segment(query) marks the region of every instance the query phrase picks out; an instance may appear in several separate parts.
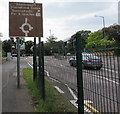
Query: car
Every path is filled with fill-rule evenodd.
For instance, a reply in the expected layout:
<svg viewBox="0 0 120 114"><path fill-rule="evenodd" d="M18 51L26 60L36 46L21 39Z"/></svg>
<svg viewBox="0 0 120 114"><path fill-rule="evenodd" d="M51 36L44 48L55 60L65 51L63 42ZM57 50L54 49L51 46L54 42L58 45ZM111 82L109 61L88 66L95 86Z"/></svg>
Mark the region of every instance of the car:
<svg viewBox="0 0 120 114"><path fill-rule="evenodd" d="M68 56L69 56L72 54L70 53L65 54Z"/></svg>
<svg viewBox="0 0 120 114"><path fill-rule="evenodd" d="M17 54L12 54L12 57L17 57Z"/></svg>
<svg viewBox="0 0 120 114"><path fill-rule="evenodd" d="M102 68L103 64L102 59L99 57L95 55L88 53L82 53L82 68L89 68L96 69L100 70ZM70 66L76 66L76 56L72 57L69 59L69 62Z"/></svg>

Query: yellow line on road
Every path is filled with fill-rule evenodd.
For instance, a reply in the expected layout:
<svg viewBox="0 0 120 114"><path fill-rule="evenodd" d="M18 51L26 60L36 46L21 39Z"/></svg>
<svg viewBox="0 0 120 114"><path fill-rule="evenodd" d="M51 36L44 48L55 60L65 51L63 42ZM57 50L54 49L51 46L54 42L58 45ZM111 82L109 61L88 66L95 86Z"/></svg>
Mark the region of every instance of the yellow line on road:
<svg viewBox="0 0 120 114"><path fill-rule="evenodd" d="M91 109L90 111L86 106L84 106L84 110L87 112L91 113Z"/></svg>
<svg viewBox="0 0 120 114"><path fill-rule="evenodd" d="M100 114L100 112L89 104L85 102L84 101L84 105L85 105L90 108L91 112L95 112Z"/></svg>

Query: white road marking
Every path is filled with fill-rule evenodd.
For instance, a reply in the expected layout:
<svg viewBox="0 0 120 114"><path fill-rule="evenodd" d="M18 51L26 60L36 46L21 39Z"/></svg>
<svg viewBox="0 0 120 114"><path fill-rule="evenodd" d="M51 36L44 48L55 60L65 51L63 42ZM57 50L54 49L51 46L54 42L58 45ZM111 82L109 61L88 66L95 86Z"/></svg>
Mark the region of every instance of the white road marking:
<svg viewBox="0 0 120 114"><path fill-rule="evenodd" d="M76 102L76 100L70 100L71 103L77 108L78 108L78 106Z"/></svg>
<svg viewBox="0 0 120 114"><path fill-rule="evenodd" d="M30 62L32 61L27 61L32 64L34 64Z"/></svg>
<svg viewBox="0 0 120 114"><path fill-rule="evenodd" d="M51 77L50 76L49 72L45 70L45 71L47 75L50 79L59 83L61 83L59 81Z"/></svg>
<svg viewBox="0 0 120 114"><path fill-rule="evenodd" d="M77 100L77 98L75 94L74 93L71 88L68 88L70 87L66 84L67 87L74 99ZM84 100L85 103L94 103L90 100Z"/></svg>
<svg viewBox="0 0 120 114"><path fill-rule="evenodd" d="M77 108L78 108L78 104L76 103L77 99L76 95L74 93L71 88L68 88L70 87L66 84L65 84L70 92L74 99L75 100L70 100L71 103ZM85 111L89 113L91 112L88 108L84 106L84 111ZM88 100L84 100L84 103L94 103L92 101Z"/></svg>
<svg viewBox="0 0 120 114"><path fill-rule="evenodd" d="M92 75L99 78L104 79L111 82L119 85L119 83L110 79L103 77L93 74Z"/></svg>
<svg viewBox="0 0 120 114"><path fill-rule="evenodd" d="M77 105L76 100L70 100L71 104L73 104L77 109L78 107L78 103ZM91 113L91 109L90 111L85 105L84 107L84 111L89 112L87 113Z"/></svg>
<svg viewBox="0 0 120 114"><path fill-rule="evenodd" d="M50 79L56 82L61 83L59 81L53 78L49 77Z"/></svg>
<svg viewBox="0 0 120 114"><path fill-rule="evenodd" d="M66 84L65 84L70 92L74 99L77 100L77 98L75 94L74 93L71 88L68 88L70 87Z"/></svg>
<svg viewBox="0 0 120 114"><path fill-rule="evenodd" d="M48 77L50 77L49 72L45 70L45 72L46 72Z"/></svg>
<svg viewBox="0 0 120 114"><path fill-rule="evenodd" d="M117 71L109 69L105 69L105 70L109 70L107 71L118 73Z"/></svg>
<svg viewBox="0 0 120 114"><path fill-rule="evenodd" d="M61 64L60 66L62 67L64 65Z"/></svg>
<svg viewBox="0 0 120 114"><path fill-rule="evenodd" d="M92 104L93 102L90 100L84 100L84 103L88 103Z"/></svg>
<svg viewBox="0 0 120 114"><path fill-rule="evenodd" d="M63 91L58 87L56 86L53 87L58 90L58 92L62 93L63 95L64 91Z"/></svg>
<svg viewBox="0 0 120 114"><path fill-rule="evenodd" d="M29 62L28 64L32 69L33 67Z"/></svg>

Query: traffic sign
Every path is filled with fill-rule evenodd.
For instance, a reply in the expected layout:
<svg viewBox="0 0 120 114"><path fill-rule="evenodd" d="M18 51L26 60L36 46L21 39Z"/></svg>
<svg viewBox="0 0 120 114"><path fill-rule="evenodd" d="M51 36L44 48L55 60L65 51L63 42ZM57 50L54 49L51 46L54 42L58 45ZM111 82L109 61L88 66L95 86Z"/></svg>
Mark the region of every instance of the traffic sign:
<svg viewBox="0 0 120 114"><path fill-rule="evenodd" d="M14 2L9 2L9 35L10 37L14 36L23 37L42 37L43 35L43 23L42 8L42 4L34 3L30 3Z"/></svg>

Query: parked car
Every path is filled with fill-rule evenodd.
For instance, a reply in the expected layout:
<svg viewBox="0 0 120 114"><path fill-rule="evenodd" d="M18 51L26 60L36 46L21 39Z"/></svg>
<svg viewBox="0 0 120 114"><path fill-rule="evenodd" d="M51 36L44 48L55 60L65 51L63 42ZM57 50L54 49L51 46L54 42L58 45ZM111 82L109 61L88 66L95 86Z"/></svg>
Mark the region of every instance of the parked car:
<svg viewBox="0 0 120 114"><path fill-rule="evenodd" d="M85 68L91 68L100 70L103 64L102 59L99 57L95 55L87 53L82 53L82 67ZM76 56L72 57L69 59L69 62L70 66L76 66Z"/></svg>
<svg viewBox="0 0 120 114"><path fill-rule="evenodd" d="M12 57L17 57L17 54L12 54Z"/></svg>

